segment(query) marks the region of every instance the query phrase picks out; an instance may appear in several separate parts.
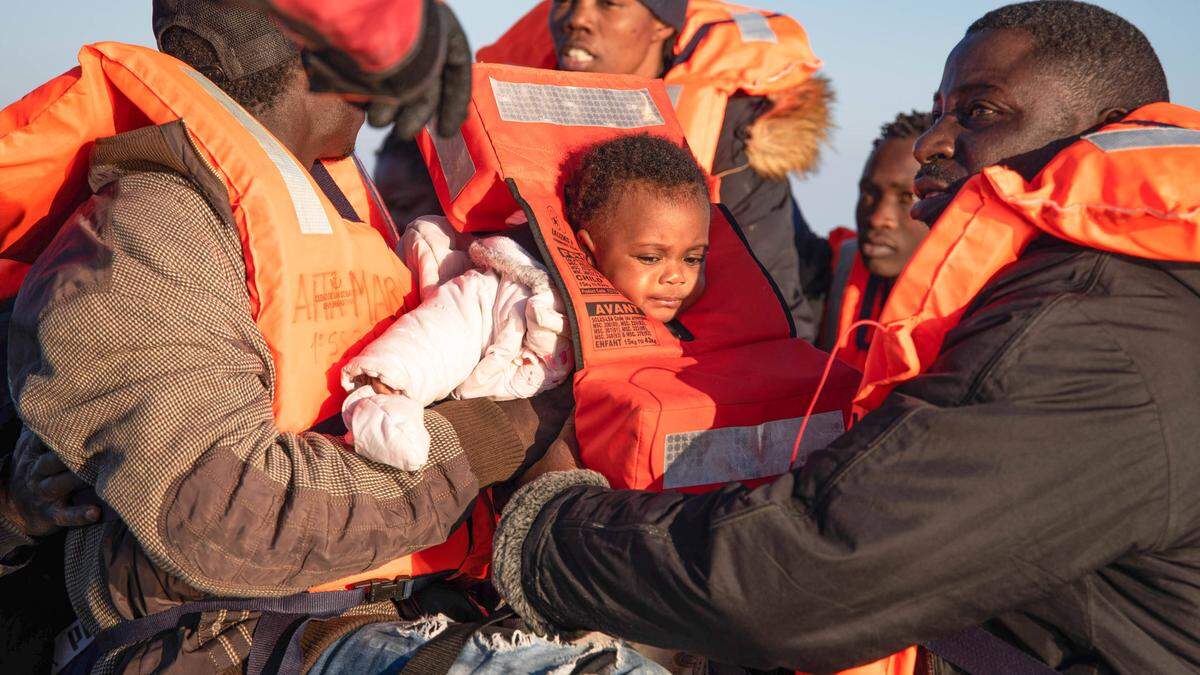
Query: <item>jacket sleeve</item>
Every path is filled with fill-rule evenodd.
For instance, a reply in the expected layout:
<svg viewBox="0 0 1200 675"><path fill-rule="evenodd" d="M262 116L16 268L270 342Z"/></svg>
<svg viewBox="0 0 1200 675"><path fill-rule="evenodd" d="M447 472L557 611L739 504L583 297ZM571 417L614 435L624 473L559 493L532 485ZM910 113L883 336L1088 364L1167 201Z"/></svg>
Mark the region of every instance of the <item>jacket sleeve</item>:
<svg viewBox="0 0 1200 675"><path fill-rule="evenodd" d="M0 577L8 574L24 567L32 557L36 543L30 538L14 523L0 513Z"/></svg>
<svg viewBox="0 0 1200 675"><path fill-rule="evenodd" d="M763 97L736 96L730 98L713 167L713 173L721 175L720 200L731 212L756 257L772 278L796 326L796 337L810 341L815 339L818 326L802 285L801 257L796 246L802 241L808 241L809 229L793 199L788 182L769 179L758 174L750 166L746 151L746 130L765 109L766 101Z"/></svg>
<svg viewBox="0 0 1200 675"><path fill-rule="evenodd" d="M225 595L279 595L362 571L444 540L477 494L480 484L507 477L524 458L524 446L503 412L489 401L461 402L425 414L432 441L429 466L411 474L358 457L337 438L316 433L282 433L273 422L274 362L250 314L237 236L181 177L141 172L125 177L86 204L43 254L21 290L11 332L10 377L20 413L30 427L113 508L157 565L202 591Z"/></svg>
<svg viewBox="0 0 1200 675"><path fill-rule="evenodd" d="M1134 362L1090 319L1064 301L1013 342L1020 346L982 355L971 347L985 331L960 325L961 342L944 353L926 374L898 389L884 404L800 469L754 490L738 486L703 495L657 494L572 486L546 501L519 546L524 576L517 594L506 593L505 580L496 579L504 595L523 595L536 620L562 629L591 628L640 642L705 654L746 666L799 668L810 672L842 669L974 625L1045 596L1133 550L1153 547L1166 535L1168 468L1158 409ZM512 536L508 523L520 523L507 512L496 541ZM976 375L948 387L962 372Z"/></svg>

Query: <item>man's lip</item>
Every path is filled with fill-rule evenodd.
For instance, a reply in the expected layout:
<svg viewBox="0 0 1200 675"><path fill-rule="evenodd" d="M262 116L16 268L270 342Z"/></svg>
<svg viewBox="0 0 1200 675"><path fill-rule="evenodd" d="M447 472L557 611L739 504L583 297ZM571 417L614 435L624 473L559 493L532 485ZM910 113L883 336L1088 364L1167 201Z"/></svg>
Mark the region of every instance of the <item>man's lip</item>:
<svg viewBox="0 0 1200 675"><path fill-rule="evenodd" d="M893 244L885 242L880 242L864 241L861 245L862 253L869 258L882 257L894 254L898 251L897 247Z"/></svg>
<svg viewBox="0 0 1200 675"><path fill-rule="evenodd" d="M947 190L931 192L910 207L910 217L931 226L936 219L949 203L954 196L953 192Z"/></svg>
<svg viewBox="0 0 1200 675"><path fill-rule="evenodd" d="M914 191L921 200L931 196L935 193L948 191L949 185L943 181L926 176L924 177L918 177L914 182Z"/></svg>

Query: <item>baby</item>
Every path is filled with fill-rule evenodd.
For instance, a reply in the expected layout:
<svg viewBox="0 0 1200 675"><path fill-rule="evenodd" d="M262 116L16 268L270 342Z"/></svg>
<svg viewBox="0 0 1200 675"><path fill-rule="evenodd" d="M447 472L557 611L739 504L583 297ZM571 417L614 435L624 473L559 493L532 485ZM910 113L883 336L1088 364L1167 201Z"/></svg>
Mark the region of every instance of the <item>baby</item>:
<svg viewBox="0 0 1200 675"><path fill-rule="evenodd" d="M564 309L543 266L510 238L499 236L473 240L464 254L456 235L445 221L428 218L412 222L404 238L406 261L420 279L422 304L400 318L342 369L342 384L350 392L343 405L343 417L359 455L412 472L428 461L429 437L423 423L423 408L439 399L487 396L496 400L530 397L563 382L574 367ZM710 206L707 178L688 150L660 137L641 134L600 143L586 151L565 187L566 214L589 261L625 296L651 318L668 323L694 303L704 289L703 271L708 245Z"/></svg>

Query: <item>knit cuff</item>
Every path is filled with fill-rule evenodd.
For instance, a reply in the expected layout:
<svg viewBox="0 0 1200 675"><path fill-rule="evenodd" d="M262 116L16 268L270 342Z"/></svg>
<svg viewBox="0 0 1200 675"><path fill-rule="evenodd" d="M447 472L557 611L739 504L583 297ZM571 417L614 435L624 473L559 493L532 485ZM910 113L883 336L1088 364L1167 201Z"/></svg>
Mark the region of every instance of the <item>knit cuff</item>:
<svg viewBox="0 0 1200 675"><path fill-rule="evenodd" d="M514 429L508 417L498 405L487 399L449 400L427 411L425 415L436 414L442 416L453 428L473 473L482 487L509 480L525 459L526 448Z"/></svg>
<svg viewBox="0 0 1200 675"><path fill-rule="evenodd" d="M549 621L534 609L527 599L523 583L523 551L530 531L545 505L565 490L575 487L588 486L609 487L608 481L600 474L589 470L573 470L547 473L515 492L505 508L493 541L492 583L498 592L535 633L546 635L553 632Z"/></svg>

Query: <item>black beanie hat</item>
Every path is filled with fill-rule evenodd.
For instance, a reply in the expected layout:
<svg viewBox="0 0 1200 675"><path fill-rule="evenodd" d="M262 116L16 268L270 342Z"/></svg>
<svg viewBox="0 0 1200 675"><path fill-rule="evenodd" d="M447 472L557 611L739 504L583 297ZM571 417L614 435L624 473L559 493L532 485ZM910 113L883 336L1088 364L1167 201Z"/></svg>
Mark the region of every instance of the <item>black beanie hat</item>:
<svg viewBox="0 0 1200 675"><path fill-rule="evenodd" d="M160 48L163 35L173 26L191 31L210 44L216 53L225 76L231 80L236 80L298 57L301 49L286 36L265 10L246 4L216 0L154 0L152 6L152 27Z"/></svg>
<svg viewBox="0 0 1200 675"><path fill-rule="evenodd" d="M687 0L640 0L659 20L675 28L677 32L683 29L686 14Z"/></svg>

